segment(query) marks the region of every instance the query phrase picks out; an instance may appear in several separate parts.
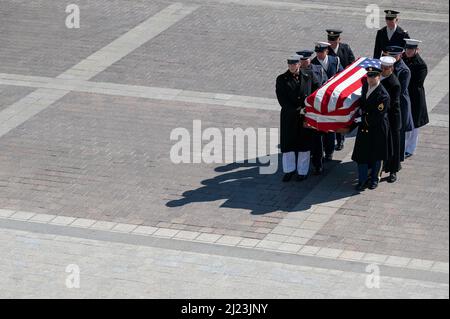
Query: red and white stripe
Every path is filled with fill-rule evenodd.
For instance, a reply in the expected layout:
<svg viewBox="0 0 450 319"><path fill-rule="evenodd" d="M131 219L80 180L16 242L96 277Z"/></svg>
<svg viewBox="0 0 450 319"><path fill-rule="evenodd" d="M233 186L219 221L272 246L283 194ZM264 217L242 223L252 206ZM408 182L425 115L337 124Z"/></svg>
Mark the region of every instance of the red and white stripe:
<svg viewBox="0 0 450 319"><path fill-rule="evenodd" d="M362 87L363 81L366 75L366 70L358 65L367 58L361 57L344 70L332 78L306 99L306 120L309 125L320 131L335 131L340 128L348 126L352 123L354 115L357 109Z"/></svg>

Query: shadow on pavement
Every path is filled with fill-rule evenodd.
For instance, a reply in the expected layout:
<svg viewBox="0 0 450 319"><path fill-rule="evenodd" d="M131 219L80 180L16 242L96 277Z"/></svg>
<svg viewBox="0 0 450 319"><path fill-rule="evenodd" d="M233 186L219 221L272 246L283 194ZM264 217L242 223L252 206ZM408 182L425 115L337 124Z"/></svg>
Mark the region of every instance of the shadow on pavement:
<svg viewBox="0 0 450 319"><path fill-rule="evenodd" d="M308 209L313 205L353 196L358 194L353 187L356 181L356 163L350 162L333 161L325 164L325 174L321 176L310 175L306 181L298 182L294 179L286 184L281 181L283 174L280 169L275 174L267 175L260 174L260 164L248 163L233 163L215 168L215 172L220 175L201 181L202 186L196 189L185 191L180 199L168 201L166 207L179 207L194 203L209 202L225 200L220 207L227 208L248 210L251 214L258 215L276 212L289 212ZM278 162L281 163L281 155Z"/></svg>

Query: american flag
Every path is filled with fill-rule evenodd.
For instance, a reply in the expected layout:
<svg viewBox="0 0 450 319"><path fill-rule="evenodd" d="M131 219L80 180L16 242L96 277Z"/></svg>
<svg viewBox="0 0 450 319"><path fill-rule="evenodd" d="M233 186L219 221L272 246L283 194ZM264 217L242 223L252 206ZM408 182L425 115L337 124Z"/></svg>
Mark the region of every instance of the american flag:
<svg viewBox="0 0 450 319"><path fill-rule="evenodd" d="M371 66L381 68L381 60L361 57L343 71L333 77L320 88L312 94L306 98L305 116L308 125L315 128L320 131L336 131L337 129L346 127L352 124L355 114L358 109L362 86L365 81L367 71L364 69Z"/></svg>

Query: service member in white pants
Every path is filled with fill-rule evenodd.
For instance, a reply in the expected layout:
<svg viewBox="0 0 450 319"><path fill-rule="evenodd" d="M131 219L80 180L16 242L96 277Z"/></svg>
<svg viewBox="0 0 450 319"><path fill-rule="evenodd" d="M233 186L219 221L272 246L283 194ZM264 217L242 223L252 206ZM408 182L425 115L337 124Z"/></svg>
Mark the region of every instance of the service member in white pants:
<svg viewBox="0 0 450 319"><path fill-rule="evenodd" d="M405 149L405 153L407 157L408 157L414 154L416 150L418 142L419 133L419 129L418 128L414 128L412 131L408 132L406 132L406 137L405 141L406 141Z"/></svg>
<svg viewBox="0 0 450 319"><path fill-rule="evenodd" d="M411 74L411 78L408 89L411 102L411 109L414 125L414 129L411 131L406 133L405 158L410 157L415 153L417 146L419 133L419 129L429 123L429 118L428 114L424 84L428 73L428 69L427 65L420 55L418 46L422 41L414 39L405 39L406 43L404 61L410 70Z"/></svg>
<svg viewBox="0 0 450 319"><path fill-rule="evenodd" d="M298 152L296 157L296 152L283 153L282 156L283 172L286 174L296 172L300 176L307 176L309 171L310 166L310 162L311 152L307 151L308 152Z"/></svg>
<svg viewBox="0 0 450 319"><path fill-rule="evenodd" d="M304 111L306 97L319 87L320 83L313 73L312 69L300 69L300 63L301 55L293 55L287 59L288 69L286 72L278 76L276 82L276 92L277 98L281 107L280 120L280 148L282 155L283 173L284 171L283 182L287 182L291 180L293 176L297 175L297 181L302 181L307 178L309 169L313 129L306 127Z"/></svg>

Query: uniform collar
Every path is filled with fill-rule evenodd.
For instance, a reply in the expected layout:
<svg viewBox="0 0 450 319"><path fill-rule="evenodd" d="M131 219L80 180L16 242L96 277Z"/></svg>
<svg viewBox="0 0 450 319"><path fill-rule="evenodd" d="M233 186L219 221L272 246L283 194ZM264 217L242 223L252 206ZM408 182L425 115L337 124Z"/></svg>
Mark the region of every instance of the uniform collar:
<svg viewBox="0 0 450 319"><path fill-rule="evenodd" d="M368 85L367 97L368 99L370 95L380 86L381 82L380 80L376 86L372 87L371 87Z"/></svg>
<svg viewBox="0 0 450 319"><path fill-rule="evenodd" d="M328 56L327 54L324 60L320 60L318 57L318 61L323 65L328 65L328 59L329 61Z"/></svg>
<svg viewBox="0 0 450 319"><path fill-rule="evenodd" d="M330 46L331 49L337 54L338 51L340 46L340 43L338 43L336 48L334 49Z"/></svg>
<svg viewBox="0 0 450 319"><path fill-rule="evenodd" d="M386 76L381 75L381 79L380 82L391 77L393 74L392 72L390 75Z"/></svg>
<svg viewBox="0 0 450 319"><path fill-rule="evenodd" d="M395 25L395 28L393 30L388 28L386 25L386 30L391 32L394 33L397 31L398 27L398 25Z"/></svg>
<svg viewBox="0 0 450 319"><path fill-rule="evenodd" d="M300 72L298 73L292 73L289 69L288 72L289 76L293 77L291 78L296 78L297 77L298 78L300 74Z"/></svg>
<svg viewBox="0 0 450 319"><path fill-rule="evenodd" d="M417 53L412 57L406 57L405 55L404 60L409 61L413 61L417 59L418 59L419 55L419 53Z"/></svg>

